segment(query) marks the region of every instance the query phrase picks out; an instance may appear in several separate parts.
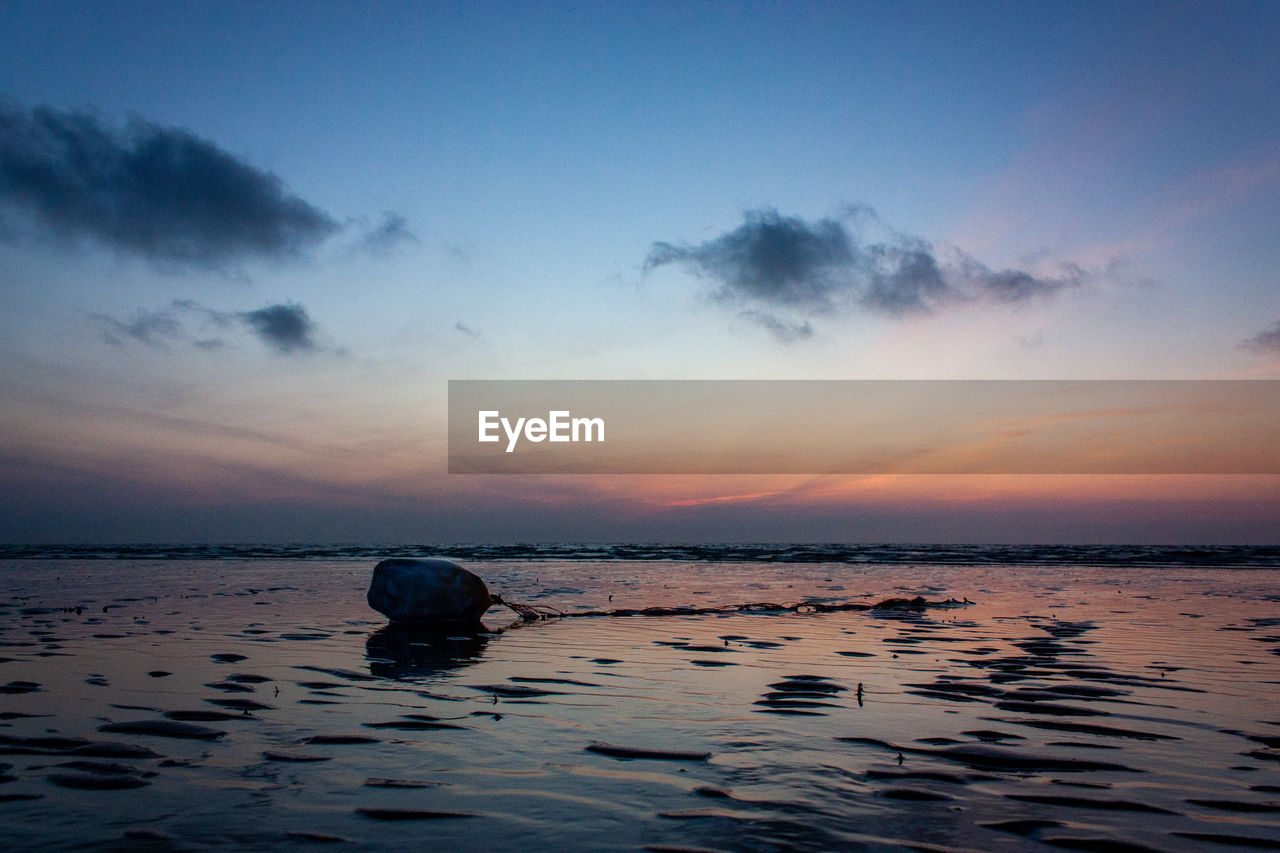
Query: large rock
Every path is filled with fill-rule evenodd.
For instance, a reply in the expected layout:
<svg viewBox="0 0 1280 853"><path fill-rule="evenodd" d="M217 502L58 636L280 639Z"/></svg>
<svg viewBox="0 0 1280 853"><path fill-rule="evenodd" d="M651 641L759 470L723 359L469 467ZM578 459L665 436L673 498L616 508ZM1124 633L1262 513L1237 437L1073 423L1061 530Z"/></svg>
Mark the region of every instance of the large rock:
<svg viewBox="0 0 1280 853"><path fill-rule="evenodd" d="M394 622L422 624L447 623L476 623L493 602L492 597L481 577L448 560L391 558L381 561L375 566L367 598L370 606Z"/></svg>

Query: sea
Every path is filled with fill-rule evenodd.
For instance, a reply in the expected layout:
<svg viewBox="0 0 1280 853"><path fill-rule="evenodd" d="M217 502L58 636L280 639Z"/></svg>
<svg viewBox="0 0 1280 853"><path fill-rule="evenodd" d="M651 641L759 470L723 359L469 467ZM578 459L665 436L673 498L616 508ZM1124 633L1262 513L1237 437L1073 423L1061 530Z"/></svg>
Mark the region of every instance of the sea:
<svg viewBox="0 0 1280 853"><path fill-rule="evenodd" d="M7 850L813 850L1280 850L1280 547L869 545L147 545L0 547L0 825ZM387 557L444 557L480 575L493 592L552 616L532 622L496 605L477 630L413 631L389 625L364 599L374 564Z"/></svg>

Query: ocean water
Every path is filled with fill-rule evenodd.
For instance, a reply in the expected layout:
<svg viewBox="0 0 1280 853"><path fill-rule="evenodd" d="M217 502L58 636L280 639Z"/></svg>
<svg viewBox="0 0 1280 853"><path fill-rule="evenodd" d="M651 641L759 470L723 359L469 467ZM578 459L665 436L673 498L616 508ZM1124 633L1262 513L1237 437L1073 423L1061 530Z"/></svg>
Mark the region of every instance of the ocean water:
<svg viewBox="0 0 1280 853"><path fill-rule="evenodd" d="M0 814L7 848L37 850L367 849L816 850L948 849L1222 850L1280 846L1280 552L1274 549L827 547L781 548L550 547L437 549L144 547L124 549L5 549L0 556L7 591L0 603ZM505 598L572 612L601 609L770 603L969 599L971 605L913 610L567 618L526 624L494 607L481 634L435 635L392 630L363 601L372 565L391 553L448 554L479 574Z"/></svg>

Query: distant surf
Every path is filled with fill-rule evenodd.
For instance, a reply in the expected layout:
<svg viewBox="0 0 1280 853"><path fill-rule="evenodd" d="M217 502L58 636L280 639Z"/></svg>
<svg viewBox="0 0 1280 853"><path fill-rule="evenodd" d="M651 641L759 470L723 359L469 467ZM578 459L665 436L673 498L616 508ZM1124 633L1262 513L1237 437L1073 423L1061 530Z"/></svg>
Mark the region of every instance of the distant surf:
<svg viewBox="0 0 1280 853"><path fill-rule="evenodd" d="M137 544L115 545L0 545L0 559L121 559L126 560L259 559L376 560L391 557L441 556L453 559L478 561L519 560L737 562L913 565L1044 565L1122 567L1280 568L1280 546L924 544L541 544L421 544L398 545L370 544L307 545L297 544Z"/></svg>

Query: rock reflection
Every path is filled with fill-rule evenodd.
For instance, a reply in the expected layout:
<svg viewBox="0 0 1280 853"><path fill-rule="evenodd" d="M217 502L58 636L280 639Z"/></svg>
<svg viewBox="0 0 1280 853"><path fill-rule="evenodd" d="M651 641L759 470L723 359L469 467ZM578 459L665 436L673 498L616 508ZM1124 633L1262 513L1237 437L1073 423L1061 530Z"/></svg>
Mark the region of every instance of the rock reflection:
<svg viewBox="0 0 1280 853"><path fill-rule="evenodd" d="M391 623L370 634L366 642L366 654L371 674L382 678L401 679L428 676L469 666L482 659L485 647L494 635L478 622L473 625L447 628L407 625Z"/></svg>

